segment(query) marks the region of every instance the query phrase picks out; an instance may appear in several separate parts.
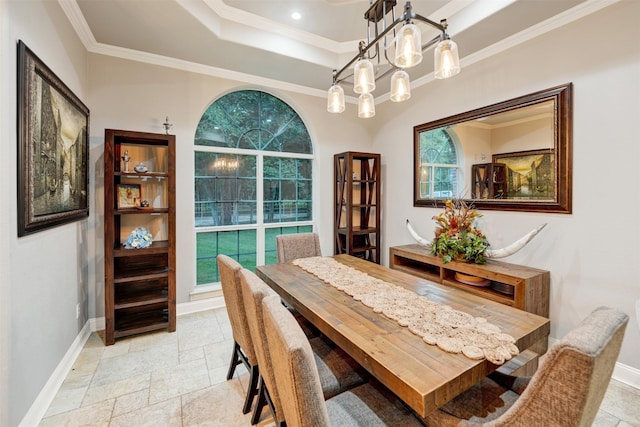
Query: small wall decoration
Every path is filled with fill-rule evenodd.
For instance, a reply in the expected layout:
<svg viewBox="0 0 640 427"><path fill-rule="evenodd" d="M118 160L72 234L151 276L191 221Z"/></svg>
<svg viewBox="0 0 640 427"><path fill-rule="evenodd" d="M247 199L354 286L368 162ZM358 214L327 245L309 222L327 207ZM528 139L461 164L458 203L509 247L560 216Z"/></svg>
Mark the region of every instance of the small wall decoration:
<svg viewBox="0 0 640 427"><path fill-rule="evenodd" d="M533 200L554 200L556 196L555 191L556 186L555 179L555 157L553 149L542 149L536 150L497 154L493 154L492 159L493 163L502 163L506 165L507 169L507 199Z"/></svg>
<svg viewBox="0 0 640 427"><path fill-rule="evenodd" d="M140 206L141 200L141 186L138 184L118 184L116 189L117 199L117 209L130 208L134 208Z"/></svg>
<svg viewBox="0 0 640 427"><path fill-rule="evenodd" d="M18 237L82 219L89 215L88 200L88 156L89 110L80 100L23 42L18 41L18 91L17 95L18 135Z"/></svg>

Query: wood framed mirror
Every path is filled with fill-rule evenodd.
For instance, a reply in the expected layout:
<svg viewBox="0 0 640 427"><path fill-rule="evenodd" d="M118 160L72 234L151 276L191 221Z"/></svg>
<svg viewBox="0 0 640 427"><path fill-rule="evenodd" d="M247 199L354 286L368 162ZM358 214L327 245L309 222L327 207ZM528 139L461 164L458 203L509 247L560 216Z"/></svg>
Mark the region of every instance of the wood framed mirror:
<svg viewBox="0 0 640 427"><path fill-rule="evenodd" d="M572 207L572 84L568 83L414 127L414 206L441 207L446 199L461 198L479 209L493 210L571 213Z"/></svg>

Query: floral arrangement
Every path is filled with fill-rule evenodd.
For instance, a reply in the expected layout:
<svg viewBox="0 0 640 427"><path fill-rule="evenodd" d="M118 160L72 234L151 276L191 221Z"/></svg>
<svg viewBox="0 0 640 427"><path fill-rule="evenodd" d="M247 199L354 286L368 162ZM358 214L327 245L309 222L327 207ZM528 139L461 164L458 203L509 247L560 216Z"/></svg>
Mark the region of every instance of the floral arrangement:
<svg viewBox="0 0 640 427"><path fill-rule="evenodd" d="M152 243L152 237L148 230L143 227L136 227L130 234L127 240L124 245L125 249L136 249L145 248L149 247Z"/></svg>
<svg viewBox="0 0 640 427"><path fill-rule="evenodd" d="M461 199L445 201L445 211L433 217L436 222L435 238L431 244L432 253L442 259L443 263L454 261L472 262L479 264L486 263L486 252L489 245L487 238L473 225L475 219L482 216L476 210L471 208Z"/></svg>

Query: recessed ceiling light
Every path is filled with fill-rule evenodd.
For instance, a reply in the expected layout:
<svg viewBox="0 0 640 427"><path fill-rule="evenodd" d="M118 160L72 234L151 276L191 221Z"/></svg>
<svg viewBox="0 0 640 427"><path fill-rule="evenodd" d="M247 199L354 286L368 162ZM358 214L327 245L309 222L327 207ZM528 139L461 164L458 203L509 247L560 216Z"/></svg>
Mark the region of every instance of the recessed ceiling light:
<svg viewBox="0 0 640 427"><path fill-rule="evenodd" d="M291 18L295 20L300 20L302 16L299 12L294 12L291 14Z"/></svg>

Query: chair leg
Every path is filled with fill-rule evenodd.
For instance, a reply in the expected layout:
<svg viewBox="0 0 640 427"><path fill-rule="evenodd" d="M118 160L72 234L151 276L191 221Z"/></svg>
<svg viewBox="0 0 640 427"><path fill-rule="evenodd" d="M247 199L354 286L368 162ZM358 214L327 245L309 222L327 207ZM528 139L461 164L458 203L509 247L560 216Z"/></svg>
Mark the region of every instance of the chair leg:
<svg viewBox="0 0 640 427"><path fill-rule="evenodd" d="M254 397L258 394L258 382L259 374L257 365L253 365L255 366L251 366L250 373L250 381L245 401L242 412L243 414L247 414L250 411Z"/></svg>
<svg viewBox="0 0 640 427"><path fill-rule="evenodd" d="M266 393L266 387L263 379L260 375L258 390L258 397L251 420L251 425L256 425L260 418L263 407L267 404Z"/></svg>
<svg viewBox="0 0 640 427"><path fill-rule="evenodd" d="M235 372L236 367L241 363L242 363L241 359L239 355L240 351L240 347L238 343L234 341L234 346L231 360L226 379L229 380L232 378Z"/></svg>

